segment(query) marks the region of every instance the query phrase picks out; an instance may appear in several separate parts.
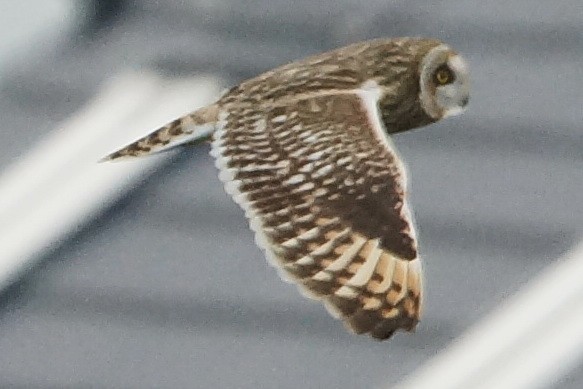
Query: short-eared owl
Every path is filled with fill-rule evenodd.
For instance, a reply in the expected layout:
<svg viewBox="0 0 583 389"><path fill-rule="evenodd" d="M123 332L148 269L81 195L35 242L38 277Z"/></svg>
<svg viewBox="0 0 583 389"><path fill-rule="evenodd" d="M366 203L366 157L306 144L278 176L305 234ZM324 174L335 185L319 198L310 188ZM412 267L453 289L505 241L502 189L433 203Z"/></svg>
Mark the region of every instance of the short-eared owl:
<svg viewBox="0 0 583 389"><path fill-rule="evenodd" d="M212 141L212 152L226 190L245 211L258 244L283 278L296 283L308 296L321 300L333 315L342 319L351 330L381 339L389 338L397 329L412 330L419 321L422 308L422 271L411 214L408 207L406 173L388 134L414 129L462 112L469 99L468 69L462 57L437 39L399 38L376 40L355 44L283 66L233 87L215 103L178 119L107 157L106 160L141 156L207 140Z"/></svg>

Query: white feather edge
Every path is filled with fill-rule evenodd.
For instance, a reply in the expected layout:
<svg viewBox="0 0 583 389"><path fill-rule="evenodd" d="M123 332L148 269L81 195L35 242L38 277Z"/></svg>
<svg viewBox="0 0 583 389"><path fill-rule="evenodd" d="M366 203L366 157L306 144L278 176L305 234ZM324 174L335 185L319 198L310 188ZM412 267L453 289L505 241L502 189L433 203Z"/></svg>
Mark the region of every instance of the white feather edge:
<svg viewBox="0 0 583 389"><path fill-rule="evenodd" d="M382 95L382 88L374 81L370 80L365 82L357 92L361 99L368 115L369 122L377 138L385 147L389 152L395 156L395 163L398 169L401 173L400 178L400 186L404 189L405 193L403 197L403 204L401 214L402 217L409 222L411 236L415 242L417 241L416 224L407 199L408 181L408 174L407 169L382 122L378 107L378 103Z"/></svg>
<svg viewBox="0 0 583 389"><path fill-rule="evenodd" d="M264 227L260 218L257 214L247 196L239 190L241 183L239 180L234 180L235 176L233 170L228 168L228 164L229 158L223 155L224 148L222 138L226 131L226 120L228 116L228 112L220 112L216 130L214 133L210 153L215 159L215 165L219 171L219 179L223 182L226 192L231 195L236 203L244 210L245 214L249 221L249 225L251 229L255 234L255 242L258 247L264 251L268 263L277 270L278 274L283 281L297 285L302 294L311 299L321 299L304 286L296 281L290 274L285 272L284 263L278 259L277 255L273 249L273 246L263 231ZM258 121L258 125L261 125L262 121ZM265 125L265 120L262 124Z"/></svg>
<svg viewBox="0 0 583 389"><path fill-rule="evenodd" d="M216 131L214 133L210 154L215 158L215 165L219 171L219 179L223 182L226 192L231 195L236 203L244 210L245 214L249 221L249 225L251 229L255 234L255 242L258 247L264 251L268 263L275 268L280 278L287 283L294 284L302 295L307 298L319 301L326 301L324 296L320 296L311 291L298 280L294 279L290 274L285 271L286 264L279 260L277 255L273 249L273 246L263 231L264 227L262 221L253 208L251 203L245 194L241 193L239 189L241 182L234 179L233 170L228 168L228 158L223 155L224 148L222 138L225 133L226 119L228 114L225 112L220 113ZM337 309L326 302L324 305L331 316L340 319L341 315Z"/></svg>
<svg viewBox="0 0 583 389"><path fill-rule="evenodd" d="M241 193L239 189L241 182L235 179L234 171L228 168L228 157L223 156L224 149L222 139L226 129L227 112L220 112L214 135L210 153L215 159L215 165L219 171L219 178L223 182L226 192L231 195L236 203L244 210L251 229L255 234L255 241L258 247L263 250L269 264L276 269L280 278L286 282L295 284L302 295L311 299L323 301L328 313L338 319L342 319L342 313L323 296L316 295L285 271L285 263L279 260L268 238L263 232L264 226L245 194ZM395 162L401 174L401 186L407 190L407 171L393 143L388 135L380 118L378 103L383 92L380 87L375 81L366 81L361 88L354 91L361 99L368 115L369 122L378 139L395 158ZM408 272L413 271L419 274L419 285L421 292L421 308L423 304L423 277L422 264L419 257L407 263ZM416 235L414 221L406 197L402 209L402 216L408 220L410 225L410 233L415 241ZM335 294L339 296L351 297L354 291L349 285L339 289ZM374 255L376 259L372 268L373 272L378 260L378 256ZM257 122L259 124L266 125L265 120ZM370 269L366 269L368 274Z"/></svg>
<svg viewBox="0 0 583 389"><path fill-rule="evenodd" d="M401 214L404 219L408 221L410 228L409 232L415 243L417 240L414 216L410 210L410 208L406 193L408 189L408 172L382 121L378 107L378 103L383 93L379 84L373 80L368 80L362 84L360 89L356 90L356 94L360 97L368 116L369 122L378 140L389 152L395 156L395 163L398 169L401 173L400 178L400 184L405 192ZM420 312L423 306L424 284L424 277L421 258L419 256L413 260L407 261L407 272L413 271L419 275L420 303ZM395 256L394 260L399 261L403 261ZM343 289L341 288L336 294ZM348 290L343 292L349 292Z"/></svg>

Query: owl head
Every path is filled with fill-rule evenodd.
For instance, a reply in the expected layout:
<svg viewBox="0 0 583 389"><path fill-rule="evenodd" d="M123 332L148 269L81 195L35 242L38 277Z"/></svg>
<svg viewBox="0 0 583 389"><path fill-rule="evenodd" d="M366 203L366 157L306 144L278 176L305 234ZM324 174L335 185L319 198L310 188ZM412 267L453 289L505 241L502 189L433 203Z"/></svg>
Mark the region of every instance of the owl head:
<svg viewBox="0 0 583 389"><path fill-rule="evenodd" d="M459 114L463 112L469 101L469 95L470 89L468 68L465 61L460 55L444 44L439 44L428 51L423 58L420 64L419 75L419 99L422 107L428 116L436 120Z"/></svg>
<svg viewBox="0 0 583 389"><path fill-rule="evenodd" d="M462 113L468 103L470 90L468 67L461 55L439 40L407 37L380 41L370 46L373 59L367 62L373 80L382 87L379 105L381 113L387 132L394 133L405 131L424 126L444 118Z"/></svg>

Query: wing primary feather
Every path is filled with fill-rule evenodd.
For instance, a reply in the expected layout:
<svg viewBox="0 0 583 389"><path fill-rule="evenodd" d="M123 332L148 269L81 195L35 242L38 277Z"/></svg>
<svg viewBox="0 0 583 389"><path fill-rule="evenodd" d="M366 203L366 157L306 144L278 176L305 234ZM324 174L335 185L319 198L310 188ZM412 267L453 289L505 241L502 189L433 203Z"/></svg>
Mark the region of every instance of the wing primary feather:
<svg viewBox="0 0 583 389"><path fill-rule="evenodd" d="M256 235L256 241L284 280L294 282L303 294L321 301L332 315L343 320L347 327L357 333L368 333L376 339L386 339L398 330L412 330L419 320L422 293L420 260L417 256L414 228L407 206L404 168L383 126L378 110L378 100L381 94L380 85L370 82L356 91L306 96L293 104L280 104L276 101L268 107L249 104L254 96L243 96L241 104L225 107L223 119L214 134L211 153L227 190L244 210Z"/></svg>

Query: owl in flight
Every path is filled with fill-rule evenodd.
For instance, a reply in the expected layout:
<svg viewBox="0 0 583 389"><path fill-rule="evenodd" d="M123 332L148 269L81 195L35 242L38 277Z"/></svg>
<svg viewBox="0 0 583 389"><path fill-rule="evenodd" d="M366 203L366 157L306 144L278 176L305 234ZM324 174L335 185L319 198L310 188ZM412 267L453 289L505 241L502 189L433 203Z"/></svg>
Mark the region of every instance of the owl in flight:
<svg viewBox="0 0 583 389"><path fill-rule="evenodd" d="M279 67L233 87L214 103L178 119L108 156L106 160L133 158L208 141L212 142L211 152L226 190L245 211L258 244L283 278L296 284L306 295L322 301L331 313L342 320L354 333L367 333L378 339L387 339L398 329L412 331L419 322L423 304L422 271L412 217L408 206L406 171L388 135L427 125L443 118L461 113L469 100L469 83L467 66L461 56L439 40L414 38L377 39L355 44Z"/></svg>

